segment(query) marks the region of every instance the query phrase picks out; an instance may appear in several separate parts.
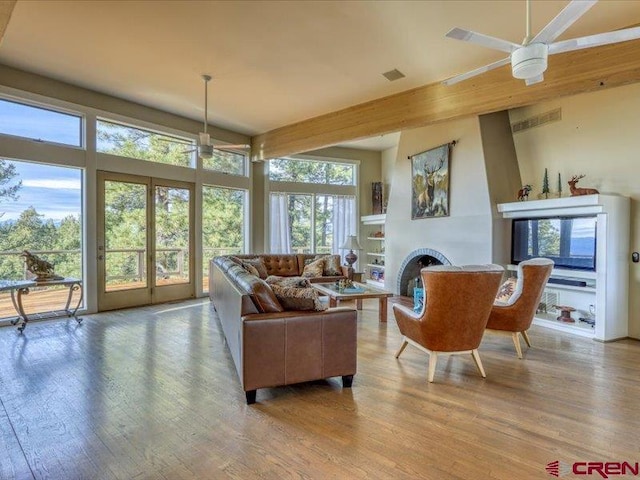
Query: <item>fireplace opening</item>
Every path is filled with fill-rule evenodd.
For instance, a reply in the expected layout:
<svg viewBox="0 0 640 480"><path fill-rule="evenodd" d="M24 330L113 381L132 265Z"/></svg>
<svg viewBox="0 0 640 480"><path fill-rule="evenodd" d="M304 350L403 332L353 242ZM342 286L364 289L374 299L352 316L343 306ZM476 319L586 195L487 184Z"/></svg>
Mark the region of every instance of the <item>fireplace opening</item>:
<svg viewBox="0 0 640 480"><path fill-rule="evenodd" d="M422 283L420 276L420 271L422 268L436 265L449 265L452 263L439 252L427 248L414 251L405 259L401 266L398 277L398 290L399 295L405 296L413 298L415 287L422 288Z"/></svg>

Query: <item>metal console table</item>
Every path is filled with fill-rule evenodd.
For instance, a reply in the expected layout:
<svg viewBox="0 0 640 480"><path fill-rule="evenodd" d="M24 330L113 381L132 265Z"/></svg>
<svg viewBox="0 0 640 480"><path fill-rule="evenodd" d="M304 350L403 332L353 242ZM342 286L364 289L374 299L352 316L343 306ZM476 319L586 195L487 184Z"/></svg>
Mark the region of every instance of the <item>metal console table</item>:
<svg viewBox="0 0 640 480"><path fill-rule="evenodd" d="M24 330L28 322L33 319L39 319L61 317L73 317L79 325L83 320L77 316L77 311L82 302L83 296L82 282L79 279L71 278L34 281L26 280L22 281L0 280L0 292L5 291L10 291L12 303L19 317L11 321L12 326L22 322L18 329L21 334ZM33 287L47 287L49 286L64 286L68 287L68 295L64 308L60 310L55 310L27 315L24 309L21 296L29 294L29 289ZM79 291L79 297L77 302L72 308L71 303L75 291Z"/></svg>

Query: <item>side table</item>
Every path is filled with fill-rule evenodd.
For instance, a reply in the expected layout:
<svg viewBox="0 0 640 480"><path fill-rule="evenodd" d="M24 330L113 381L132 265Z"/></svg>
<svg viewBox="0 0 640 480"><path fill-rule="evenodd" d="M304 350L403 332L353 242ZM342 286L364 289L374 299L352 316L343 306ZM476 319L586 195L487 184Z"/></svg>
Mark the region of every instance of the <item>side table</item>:
<svg viewBox="0 0 640 480"><path fill-rule="evenodd" d="M22 333L31 319L39 319L59 317L73 317L79 325L83 319L77 317L77 311L82 302L83 296L82 284L81 280L73 278L64 278L62 279L23 281L0 280L0 291L10 291L12 302L18 317L10 322L13 326L21 322L23 323L18 327L18 332ZM21 296L29 294L29 288L36 287L47 287L49 286L66 286L68 289L68 294L64 308L59 310L55 310L27 315L24 309ZM70 305L75 291L79 291L79 296L78 300L74 306Z"/></svg>

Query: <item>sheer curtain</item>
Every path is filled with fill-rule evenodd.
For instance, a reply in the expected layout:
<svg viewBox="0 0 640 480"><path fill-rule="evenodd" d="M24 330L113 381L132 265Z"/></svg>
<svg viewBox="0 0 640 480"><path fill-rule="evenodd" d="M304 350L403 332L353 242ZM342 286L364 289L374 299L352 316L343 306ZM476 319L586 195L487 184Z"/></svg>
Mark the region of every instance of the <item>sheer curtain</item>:
<svg viewBox="0 0 640 480"><path fill-rule="evenodd" d="M333 238L332 253L336 254L347 253L339 249L344 243L348 235L357 235L356 228L355 197L351 196L333 196L333 215L332 219L333 227Z"/></svg>
<svg viewBox="0 0 640 480"><path fill-rule="evenodd" d="M272 193L270 197L270 253L290 253L291 249L291 244L289 220L287 194L285 193Z"/></svg>

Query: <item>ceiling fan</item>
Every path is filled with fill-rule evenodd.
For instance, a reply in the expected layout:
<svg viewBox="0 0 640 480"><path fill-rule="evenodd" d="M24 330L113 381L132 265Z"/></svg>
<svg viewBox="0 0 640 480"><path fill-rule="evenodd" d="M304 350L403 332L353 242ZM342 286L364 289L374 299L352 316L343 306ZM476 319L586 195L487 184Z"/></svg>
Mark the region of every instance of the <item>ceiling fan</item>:
<svg viewBox="0 0 640 480"><path fill-rule="evenodd" d="M187 153L197 151L198 155L201 159L208 159L212 158L214 149L219 150L239 150L251 148L249 144L212 144L210 136L207 132L208 124L208 83L213 78L209 75L201 75L205 83L204 108L204 131L199 133L199 137L196 149L189 150Z"/></svg>
<svg viewBox="0 0 640 480"><path fill-rule="evenodd" d="M554 40L591 8L599 0L573 0L532 39L530 29L531 25L530 0L526 0L526 35L521 45L505 40L455 27L447 33L445 37L469 42L508 53L508 57L462 74L454 76L444 81L444 85L451 85L502 66L511 63L513 77L524 80L527 86L535 84L543 81L543 74L547 68L547 59L549 55L583 49L636 39L640 38L640 27L635 27L556 42Z"/></svg>

